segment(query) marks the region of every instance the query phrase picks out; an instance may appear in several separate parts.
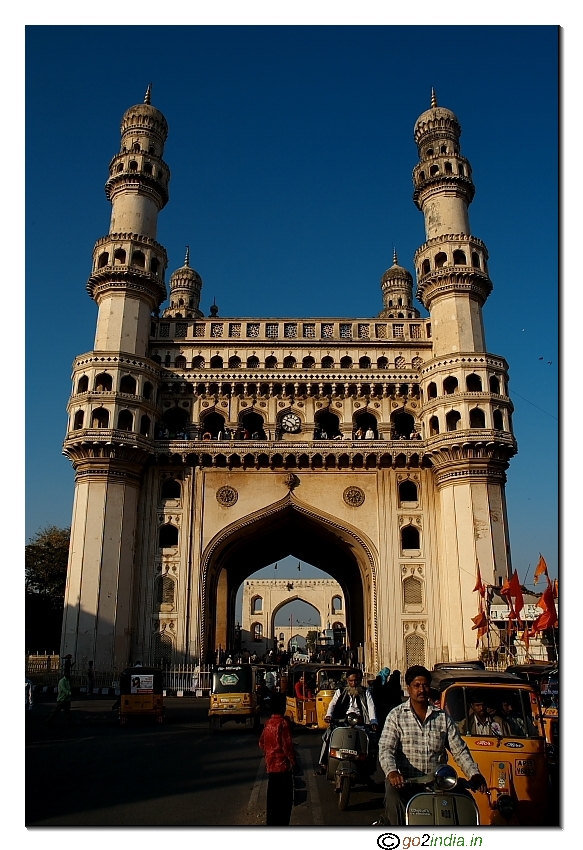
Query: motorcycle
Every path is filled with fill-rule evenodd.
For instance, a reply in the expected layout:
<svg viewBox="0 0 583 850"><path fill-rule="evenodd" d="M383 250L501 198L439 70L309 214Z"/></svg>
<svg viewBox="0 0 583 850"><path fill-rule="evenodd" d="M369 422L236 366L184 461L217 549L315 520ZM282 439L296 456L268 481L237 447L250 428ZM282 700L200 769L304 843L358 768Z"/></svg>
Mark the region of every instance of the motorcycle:
<svg viewBox="0 0 583 850"><path fill-rule="evenodd" d="M411 784L418 784L425 787L412 797L405 807L405 824L413 826L471 826L479 824L479 811L473 796L453 792L458 787L470 787L466 780L459 779L455 769L448 765L440 765L433 773L407 780Z"/></svg>
<svg viewBox="0 0 583 850"><path fill-rule="evenodd" d="M351 790L355 784L369 784L376 768L377 746L376 735L367 727L360 725L360 719L358 715L349 712L345 718L335 721L328 744L327 779L335 783L335 791L338 795L338 806L341 811L346 809L349 802Z"/></svg>

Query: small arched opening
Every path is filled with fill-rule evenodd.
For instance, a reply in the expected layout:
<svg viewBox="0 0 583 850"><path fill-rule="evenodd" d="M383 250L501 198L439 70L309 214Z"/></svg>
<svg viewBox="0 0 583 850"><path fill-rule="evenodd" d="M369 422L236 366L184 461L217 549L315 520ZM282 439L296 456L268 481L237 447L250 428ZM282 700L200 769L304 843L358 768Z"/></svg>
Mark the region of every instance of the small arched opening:
<svg viewBox="0 0 583 850"><path fill-rule="evenodd" d="M470 428L485 428L485 414L483 410L479 408L475 408L470 410L469 417L470 424Z"/></svg>
<svg viewBox="0 0 583 850"><path fill-rule="evenodd" d="M439 434L440 432L439 420L437 416L432 416L429 421L429 430L430 436L434 436Z"/></svg>
<svg viewBox="0 0 583 850"><path fill-rule="evenodd" d="M452 376L450 376L443 380L443 390L444 394L452 394L456 392L458 387L458 379Z"/></svg>
<svg viewBox="0 0 583 850"><path fill-rule="evenodd" d="M369 357L368 356L364 356L359 359L359 368L362 369L370 369L371 367L371 361Z"/></svg>
<svg viewBox="0 0 583 850"><path fill-rule="evenodd" d="M185 435L189 416L185 409L178 407L173 407L164 412L163 421L165 428L169 433L168 436L172 438Z"/></svg>
<svg viewBox="0 0 583 850"><path fill-rule="evenodd" d="M146 415L142 415L140 422L140 434L149 438L151 429L151 422L150 417Z"/></svg>
<svg viewBox="0 0 583 850"><path fill-rule="evenodd" d="M420 549L420 534L418 529L412 525L406 525L401 530L401 548L403 552L412 551L418 552Z"/></svg>
<svg viewBox="0 0 583 850"><path fill-rule="evenodd" d="M159 577L156 582L156 592L155 596L158 609L168 611L173 610L175 601L175 582L170 576L164 575L166 576Z"/></svg>
<svg viewBox="0 0 583 850"><path fill-rule="evenodd" d="M499 379L495 376L491 376L489 380L490 392L496 394L500 394L500 384Z"/></svg>
<svg viewBox="0 0 583 850"><path fill-rule="evenodd" d="M392 439L409 439L415 431L415 422L414 418L411 414L401 411L391 416L392 435Z"/></svg>
<svg viewBox="0 0 583 850"><path fill-rule="evenodd" d="M366 439L379 439L377 418L372 413L365 411L354 415L353 422L354 433L356 437L360 436Z"/></svg>
<svg viewBox="0 0 583 850"><path fill-rule="evenodd" d="M447 255L443 252L439 252L435 257L434 264L435 262L435 268L439 269L445 266L447 262Z"/></svg>
<svg viewBox="0 0 583 850"><path fill-rule="evenodd" d="M265 367L268 369L273 369L277 368L277 358L274 356L270 356L266 358L265 363Z"/></svg>
<svg viewBox="0 0 583 850"><path fill-rule="evenodd" d="M264 419L258 412L251 411L243 414L240 418L241 427L243 431L243 436L247 433L249 439L258 440L264 440L266 437L264 429Z"/></svg>
<svg viewBox="0 0 583 850"><path fill-rule="evenodd" d="M288 356L284 358L283 363L283 368L286 369L293 369L296 365L296 359L292 356Z"/></svg>
<svg viewBox="0 0 583 850"><path fill-rule="evenodd" d="M215 369L223 369L223 359L220 355L216 355L211 358L210 363L210 368Z"/></svg>
<svg viewBox="0 0 583 850"><path fill-rule="evenodd" d="M473 373L466 377L466 387L467 391L472 392L482 392L482 380L477 374Z"/></svg>
<svg viewBox="0 0 583 850"><path fill-rule="evenodd" d="M168 523L161 526L159 530L159 548L166 548L178 546L178 528L170 523Z"/></svg>
<svg viewBox="0 0 583 850"><path fill-rule="evenodd" d="M467 261L466 254L461 250L455 250L453 253L453 257L454 265L466 265Z"/></svg>
<svg viewBox="0 0 583 850"><path fill-rule="evenodd" d="M128 375L124 375L120 381L120 392L131 395L135 395L137 385L135 380L132 376Z"/></svg>
<svg viewBox="0 0 583 850"><path fill-rule="evenodd" d="M139 268L145 269L146 261L145 256L143 252L138 250L133 252L132 259L132 265Z"/></svg>
<svg viewBox="0 0 583 850"><path fill-rule="evenodd" d="M73 430L79 430L83 428L84 418L84 411L80 410L75 413L74 420Z"/></svg>
<svg viewBox="0 0 583 850"><path fill-rule="evenodd" d="M201 418L202 439L218 439L219 435L224 433L225 425L225 420L223 416L215 411L213 411Z"/></svg>
<svg viewBox="0 0 583 850"><path fill-rule="evenodd" d="M197 354L192 360L192 369L199 370L205 368L205 361L203 356Z"/></svg>
<svg viewBox="0 0 583 850"><path fill-rule="evenodd" d="M322 364L321 364L323 369L329 369L333 368L334 364L334 360L331 356L327 356L322 359Z"/></svg>
<svg viewBox="0 0 583 850"><path fill-rule="evenodd" d="M409 503L418 501L418 495L417 486L414 481L407 479L399 483L399 499L401 503Z"/></svg>
<svg viewBox="0 0 583 850"><path fill-rule="evenodd" d="M480 264L480 258L478 253L473 251L471 255L472 259L472 266L479 269L481 267Z"/></svg>
<svg viewBox="0 0 583 850"><path fill-rule="evenodd" d="M388 369L388 358L382 356L377 359L377 368L380 369Z"/></svg>
<svg viewBox="0 0 583 850"><path fill-rule="evenodd" d="M428 399L437 398L437 387L435 383L436 382L432 382L428 385L427 392Z"/></svg>
<svg viewBox="0 0 583 850"><path fill-rule="evenodd" d="M104 252L100 254L98 261L98 268L102 268L108 265L109 261L109 254L108 252Z"/></svg>
<svg viewBox="0 0 583 850"><path fill-rule="evenodd" d="M328 409L326 410L315 414L315 422L316 426L315 431L315 437L321 439L333 439L340 434L340 428L339 417Z"/></svg>
<svg viewBox="0 0 583 850"><path fill-rule="evenodd" d="M352 366L353 361L351 360L353 359L348 356L346 356L340 359L340 368L343 369L350 369Z"/></svg>
<svg viewBox="0 0 583 850"><path fill-rule="evenodd" d="M429 274L430 270L430 263L429 259L425 259L422 264L421 270L421 274L424 275Z"/></svg>
<svg viewBox="0 0 583 850"><path fill-rule="evenodd" d="M261 596L254 596L251 601L251 614L258 614L263 612L263 600Z"/></svg>
<svg viewBox="0 0 583 850"><path fill-rule="evenodd" d="M455 410L451 410L446 415L446 427L447 431L454 431L460 429L461 418L461 414Z"/></svg>
<svg viewBox="0 0 583 850"><path fill-rule="evenodd" d="M132 413L128 410L122 410L119 414L118 418L118 422L117 426L118 430L132 431L133 427L133 417Z"/></svg>
<svg viewBox="0 0 583 850"><path fill-rule="evenodd" d="M109 412L104 408L100 407L92 411L91 424L91 428L109 428Z"/></svg>
<svg viewBox="0 0 583 850"><path fill-rule="evenodd" d="M315 360L312 356L308 356L303 358L302 363L302 368L305 369L311 369L315 366Z"/></svg>
<svg viewBox="0 0 583 850"><path fill-rule="evenodd" d="M112 389L112 376L106 373L102 373L97 375L95 379L95 391L102 392L110 392Z"/></svg>
<svg viewBox="0 0 583 850"><path fill-rule="evenodd" d="M343 610L343 599L339 596L334 596L331 601L332 615L336 615L340 614Z"/></svg>
<svg viewBox="0 0 583 850"><path fill-rule="evenodd" d="M83 393L88 391L89 381L88 376L84 375L78 381L77 389L77 393Z"/></svg>
<svg viewBox="0 0 583 850"><path fill-rule="evenodd" d="M500 430L500 431L504 430L504 425L502 411L496 408L493 412L493 426L495 430Z"/></svg>
<svg viewBox="0 0 583 850"><path fill-rule="evenodd" d="M180 499L181 495L181 485L175 478L168 478L163 481L161 489L161 500L174 499Z"/></svg>
<svg viewBox="0 0 583 850"><path fill-rule="evenodd" d="M125 265L126 261L126 250L119 248L114 253L114 264Z"/></svg>

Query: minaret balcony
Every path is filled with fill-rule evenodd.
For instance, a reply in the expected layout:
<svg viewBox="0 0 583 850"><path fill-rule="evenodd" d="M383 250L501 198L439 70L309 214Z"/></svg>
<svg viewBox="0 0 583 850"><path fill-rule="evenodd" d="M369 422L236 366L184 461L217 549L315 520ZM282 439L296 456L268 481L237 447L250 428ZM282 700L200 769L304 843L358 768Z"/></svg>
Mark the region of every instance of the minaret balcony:
<svg viewBox="0 0 583 850"><path fill-rule="evenodd" d="M98 428L91 428L89 429L81 429L74 431L69 431L64 444L65 449L73 445L92 446L121 446L141 449L147 451L152 451L153 444L154 440L139 433L116 429Z"/></svg>

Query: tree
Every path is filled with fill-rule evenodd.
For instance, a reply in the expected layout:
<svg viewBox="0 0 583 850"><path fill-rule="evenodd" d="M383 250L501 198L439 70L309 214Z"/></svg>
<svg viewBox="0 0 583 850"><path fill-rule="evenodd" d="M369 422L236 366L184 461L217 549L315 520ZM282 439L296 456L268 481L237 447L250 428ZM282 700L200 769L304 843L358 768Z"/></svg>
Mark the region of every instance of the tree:
<svg viewBox="0 0 583 850"><path fill-rule="evenodd" d="M59 528L55 526L47 526L36 533L29 544L25 548L25 583L27 593L40 596L53 608L62 609L65 589L70 536L70 528Z"/></svg>

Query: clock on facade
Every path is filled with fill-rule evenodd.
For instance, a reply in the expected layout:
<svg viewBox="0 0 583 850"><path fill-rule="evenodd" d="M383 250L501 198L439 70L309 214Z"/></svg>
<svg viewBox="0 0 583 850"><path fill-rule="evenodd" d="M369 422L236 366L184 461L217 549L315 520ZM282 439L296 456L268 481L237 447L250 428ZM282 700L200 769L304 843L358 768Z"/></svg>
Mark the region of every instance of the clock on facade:
<svg viewBox="0 0 583 850"><path fill-rule="evenodd" d="M282 417L281 424L282 429L286 432L291 433L297 433L300 429L301 425L301 421L299 417L295 414L291 413L287 413Z"/></svg>

